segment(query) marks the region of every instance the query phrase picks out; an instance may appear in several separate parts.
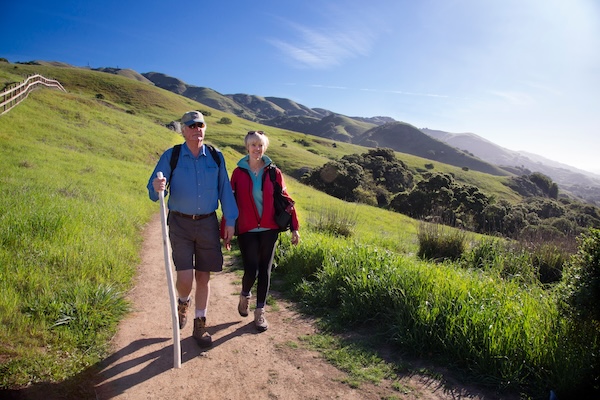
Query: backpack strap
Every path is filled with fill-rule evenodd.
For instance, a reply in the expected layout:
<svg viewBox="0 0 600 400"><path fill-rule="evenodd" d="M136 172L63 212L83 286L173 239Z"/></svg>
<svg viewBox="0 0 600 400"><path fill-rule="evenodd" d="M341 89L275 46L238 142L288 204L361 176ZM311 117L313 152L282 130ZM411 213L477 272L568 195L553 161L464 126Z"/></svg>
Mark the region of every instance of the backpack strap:
<svg viewBox="0 0 600 400"><path fill-rule="evenodd" d="M167 182L167 190L170 186L171 179L174 169L176 168L181 150L182 144L178 144L173 147L173 149L170 160L170 167L171 171Z"/></svg>
<svg viewBox="0 0 600 400"><path fill-rule="evenodd" d="M270 165L266 167L269 176L275 190L277 190L277 186L278 184L276 180L276 168L275 164L271 163ZM265 186L264 185L264 182L266 178L267 174L263 174L262 179L261 185ZM244 168L244 171L249 172L245 170Z"/></svg>
<svg viewBox="0 0 600 400"><path fill-rule="evenodd" d="M207 147L218 167L220 167L221 163L221 158L218 153L217 149L213 146L209 144L205 144L206 148Z"/></svg>
<svg viewBox="0 0 600 400"><path fill-rule="evenodd" d="M274 184L276 183L276 166L272 163L269 167L268 169L270 177L271 182Z"/></svg>

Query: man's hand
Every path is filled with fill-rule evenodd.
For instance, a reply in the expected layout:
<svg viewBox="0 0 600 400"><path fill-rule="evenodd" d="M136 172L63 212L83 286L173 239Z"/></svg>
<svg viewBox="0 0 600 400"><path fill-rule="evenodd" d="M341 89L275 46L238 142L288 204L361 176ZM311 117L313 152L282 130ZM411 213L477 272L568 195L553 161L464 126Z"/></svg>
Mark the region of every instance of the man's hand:
<svg viewBox="0 0 600 400"><path fill-rule="evenodd" d="M231 226L226 226L224 231L224 235L223 239L224 241L225 247L228 251L231 250L231 241L234 235L235 231L235 227Z"/></svg>
<svg viewBox="0 0 600 400"><path fill-rule="evenodd" d="M157 178L154 178L152 183L155 190L158 193L165 191L166 187L166 181L167 181L165 177L160 178L156 177Z"/></svg>

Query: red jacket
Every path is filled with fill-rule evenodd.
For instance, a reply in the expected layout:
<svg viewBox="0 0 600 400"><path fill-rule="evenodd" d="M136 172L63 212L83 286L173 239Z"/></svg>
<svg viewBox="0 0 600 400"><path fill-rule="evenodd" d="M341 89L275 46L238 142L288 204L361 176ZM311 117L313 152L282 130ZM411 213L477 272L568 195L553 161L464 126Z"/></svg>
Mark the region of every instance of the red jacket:
<svg viewBox="0 0 600 400"><path fill-rule="evenodd" d="M262 216L259 215L252 192L253 187L253 183L248 171L244 168L236 167L233 172L230 180L231 184L239 211L239 215L236 226L236 234L242 234L259 227L271 229L279 229L274 217L275 213L273 196L274 188L273 184L270 179L267 165L263 171L263 211ZM281 185L283 196L293 201L287 192L283 176L280 169L276 167L276 181ZM291 230L299 230L299 225L295 208L292 208L292 213Z"/></svg>

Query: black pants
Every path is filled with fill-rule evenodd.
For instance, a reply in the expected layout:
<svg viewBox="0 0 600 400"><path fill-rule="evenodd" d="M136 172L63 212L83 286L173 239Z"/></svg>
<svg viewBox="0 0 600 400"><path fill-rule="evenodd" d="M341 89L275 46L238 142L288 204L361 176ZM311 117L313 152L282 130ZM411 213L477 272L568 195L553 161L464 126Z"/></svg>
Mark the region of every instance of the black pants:
<svg viewBox="0 0 600 400"><path fill-rule="evenodd" d="M258 232L248 232L238 236L238 242L244 266L244 274L242 280L242 293L249 293L257 280L257 305L263 305L266 301L270 285L270 280L275 250L275 246L279 233L276 229Z"/></svg>

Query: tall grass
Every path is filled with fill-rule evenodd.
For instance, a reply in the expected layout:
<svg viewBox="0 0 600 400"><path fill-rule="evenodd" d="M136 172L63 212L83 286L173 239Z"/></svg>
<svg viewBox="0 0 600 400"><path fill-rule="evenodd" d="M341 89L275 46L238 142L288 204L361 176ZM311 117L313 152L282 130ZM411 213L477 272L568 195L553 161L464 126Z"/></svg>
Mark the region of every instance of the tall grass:
<svg viewBox="0 0 600 400"><path fill-rule="evenodd" d="M422 222L419 226L418 234L419 244L418 256L423 259L436 260L456 260L460 258L465 250L467 244L465 232L457 229L449 229L439 224L434 224Z"/></svg>
<svg viewBox="0 0 600 400"><path fill-rule="evenodd" d="M354 236L357 220L357 216L356 209L352 210L349 206L342 208L324 208L321 212L308 218L312 229L316 231L330 234L335 236L350 237Z"/></svg>
<svg viewBox="0 0 600 400"><path fill-rule="evenodd" d="M367 327L383 340L393 342L404 351L436 355L450 365L460 368L482 383L540 393L551 388L560 393L568 393L589 383L590 369L594 362L594 352L600 350L597 338L589 337L584 341L569 322L560 315L552 296L538 286L525 290L517 283L495 278L477 271L458 268L450 263L438 264L424 262L347 240L319 234L304 235L302 246L292 247L284 241L278 254L279 272L286 277L297 299L330 323L330 327Z"/></svg>
<svg viewBox="0 0 600 400"><path fill-rule="evenodd" d="M1 368L0 387L13 387L39 381L55 381L63 379L97 362L102 356L119 320L128 309L124 294L130 287L139 255L141 240L139 233L157 207L147 200L144 188L150 167L140 160L148 158L148 152L141 153L127 142L117 125L122 129L136 123L116 113L109 118L116 118L113 125L102 127L102 119L89 119L89 123L95 125L94 135L83 133L50 117L42 121L34 119L25 130L26 115L48 115L46 108L53 109L55 113L78 113L74 108L77 103L58 103L49 91L37 91L28 100L1 118L0 179L3 189L0 205L0 308L3 328L0 332L0 351L5 357ZM72 139L59 139L63 133ZM78 104L78 110L84 109L85 105Z"/></svg>
<svg viewBox="0 0 600 400"><path fill-rule="evenodd" d="M553 242L544 242L527 243L510 241L505 239L488 237L480 240L471 248L464 251L459 264L464 267L478 269L498 276L506 280L512 280L525 285L545 285L549 287L561 279L563 267L568 263L569 259L573 254Z"/></svg>

